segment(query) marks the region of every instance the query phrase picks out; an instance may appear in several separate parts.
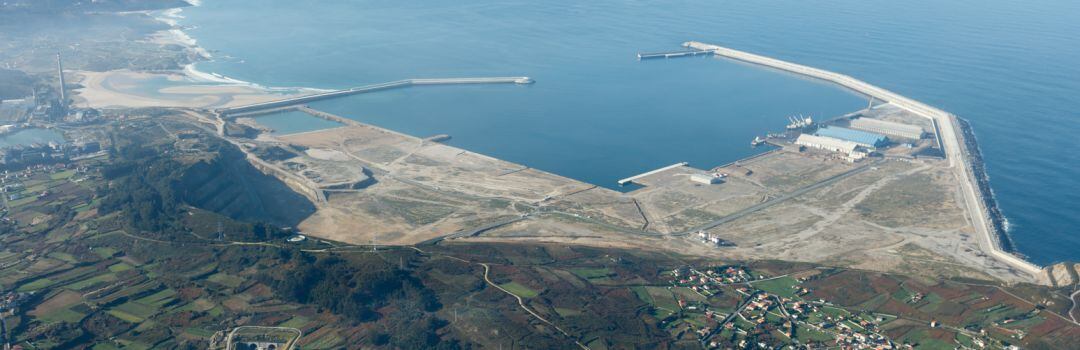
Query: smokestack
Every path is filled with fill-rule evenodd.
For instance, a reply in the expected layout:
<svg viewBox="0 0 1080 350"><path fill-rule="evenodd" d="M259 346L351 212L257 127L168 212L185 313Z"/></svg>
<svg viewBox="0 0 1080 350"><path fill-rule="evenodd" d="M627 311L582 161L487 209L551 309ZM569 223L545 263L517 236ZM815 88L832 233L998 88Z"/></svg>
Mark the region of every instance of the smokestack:
<svg viewBox="0 0 1080 350"><path fill-rule="evenodd" d="M66 102L65 82L63 73L63 69L62 65L61 56L58 51L56 55L57 63L57 71L59 83L59 87L60 99L61 104L65 104Z"/></svg>

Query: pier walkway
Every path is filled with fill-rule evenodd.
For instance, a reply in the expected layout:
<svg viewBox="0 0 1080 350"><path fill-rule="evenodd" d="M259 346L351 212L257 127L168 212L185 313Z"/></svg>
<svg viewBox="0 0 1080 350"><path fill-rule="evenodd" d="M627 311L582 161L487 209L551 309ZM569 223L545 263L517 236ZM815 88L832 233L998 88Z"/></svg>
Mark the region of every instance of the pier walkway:
<svg viewBox="0 0 1080 350"><path fill-rule="evenodd" d="M705 50L682 50L680 51L662 52L642 53L638 53L636 57L640 60L645 59L672 58L683 57L689 56L708 55L712 55L715 53L713 51Z"/></svg>
<svg viewBox="0 0 1080 350"><path fill-rule="evenodd" d="M534 82L530 77L483 77L481 78L455 78L433 79L409 79L369 85L347 89L302 96L241 106L220 109L216 112L222 116L233 115L268 109L278 108L301 104L327 99L377 91L414 86L427 85L450 85L473 84L530 84Z"/></svg>
<svg viewBox="0 0 1080 350"><path fill-rule="evenodd" d="M1002 250L997 238L993 236L992 225L989 211L984 205L984 193L976 187L976 180L967 152L956 116L944 111L885 89L870 84L846 75L723 47L694 41L683 43L686 48L712 51L715 55L781 70L834 83L856 92L879 100L886 101L920 116L930 119L939 130L939 138L949 165L953 170L961 184L965 204L971 216L971 220L980 238L980 244L989 255L1011 267L1034 276L1042 272L1041 267Z"/></svg>

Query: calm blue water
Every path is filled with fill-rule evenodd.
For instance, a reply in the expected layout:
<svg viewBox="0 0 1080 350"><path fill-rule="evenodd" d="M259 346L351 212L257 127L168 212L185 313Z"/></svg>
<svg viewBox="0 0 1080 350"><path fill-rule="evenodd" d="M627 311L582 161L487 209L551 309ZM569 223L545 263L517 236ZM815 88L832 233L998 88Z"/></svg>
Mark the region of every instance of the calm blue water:
<svg viewBox="0 0 1080 350"><path fill-rule="evenodd" d="M63 142L64 138L62 134L54 130L46 129L31 128L20 130L10 134L0 136L0 148L18 145L30 145L35 143L46 144L51 141L59 142Z"/></svg>
<svg viewBox="0 0 1080 350"><path fill-rule="evenodd" d="M274 130L271 134L278 135L292 134L331 128L342 126L342 124L337 122L319 118L303 112L297 111L287 111L254 117L254 120L259 124Z"/></svg>
<svg viewBox="0 0 1080 350"><path fill-rule="evenodd" d="M1080 39L1080 2L1064 0L1028 1L841 0L825 2L784 1L459 1L389 2L332 0L313 3L281 0L207 1L201 7L185 10L191 35L219 57L199 69L265 85L340 88L412 77L527 75L538 80L534 86L429 87L394 91L323 102L315 107L419 136L442 133L454 135L454 145L597 184L610 186L613 180L681 160L706 168L754 153L747 145L754 135L779 128L789 114L834 115L864 106L865 101L836 88L741 64L706 58L637 62L635 52L670 49L687 40L711 42L849 74L971 119L982 146L994 187L1021 251L1040 263L1080 258L1080 155L1060 146L1069 144L1080 131Z"/></svg>

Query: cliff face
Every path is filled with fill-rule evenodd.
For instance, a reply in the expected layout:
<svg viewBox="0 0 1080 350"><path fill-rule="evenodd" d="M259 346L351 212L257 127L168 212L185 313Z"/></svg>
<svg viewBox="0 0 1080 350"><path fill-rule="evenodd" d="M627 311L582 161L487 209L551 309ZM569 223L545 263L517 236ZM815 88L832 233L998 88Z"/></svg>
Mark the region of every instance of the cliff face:
<svg viewBox="0 0 1080 350"><path fill-rule="evenodd" d="M181 177L180 196L187 204L224 215L238 220L267 222L283 226L294 226L314 212L316 208L306 197L296 193L278 179L264 174L253 167L244 159L244 155L238 150L226 148L212 158L206 159L190 164Z"/></svg>
<svg viewBox="0 0 1080 350"><path fill-rule="evenodd" d="M1045 267L1043 273L1040 277L1040 283L1056 287L1069 287L1080 283L1080 263L1062 262Z"/></svg>

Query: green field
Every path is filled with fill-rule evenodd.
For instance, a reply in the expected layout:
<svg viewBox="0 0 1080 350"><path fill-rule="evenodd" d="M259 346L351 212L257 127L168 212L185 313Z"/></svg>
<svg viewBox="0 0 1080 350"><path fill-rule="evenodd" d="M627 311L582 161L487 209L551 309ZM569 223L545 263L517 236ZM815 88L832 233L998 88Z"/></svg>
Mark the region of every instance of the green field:
<svg viewBox="0 0 1080 350"><path fill-rule="evenodd" d="M84 314L74 311L69 308L62 308L36 318L47 323L66 322L71 323L76 323L82 320L85 316Z"/></svg>
<svg viewBox="0 0 1080 350"><path fill-rule="evenodd" d="M246 280L243 278L231 275L224 273L217 273L212 275L207 278L208 281L232 288L235 288L241 285Z"/></svg>
<svg viewBox="0 0 1080 350"><path fill-rule="evenodd" d="M584 279L593 279L609 277L614 275L614 272L607 268L576 268L569 270L574 274Z"/></svg>
<svg viewBox="0 0 1080 350"><path fill-rule="evenodd" d="M184 329L184 333L200 338L205 338L207 339L213 336L215 332L206 329L190 327Z"/></svg>
<svg viewBox="0 0 1080 350"><path fill-rule="evenodd" d="M135 301L135 302L140 304L154 307L161 308L173 301L174 299L173 297L177 294L175 290L170 289L166 289L153 294L142 298Z"/></svg>
<svg viewBox="0 0 1080 350"><path fill-rule="evenodd" d="M48 254L49 257L65 261L66 262L72 263L76 263L79 261L75 257L70 254L61 252L53 252Z"/></svg>
<svg viewBox="0 0 1080 350"><path fill-rule="evenodd" d="M657 308L668 312L660 312L657 314L665 316L668 314L679 311L681 309L674 297L667 287L645 287L648 294L653 301L653 305Z"/></svg>
<svg viewBox="0 0 1080 350"><path fill-rule="evenodd" d="M523 298L532 298L537 296L539 294L537 292L527 287L516 282L511 281L507 283L501 284L500 287L508 291L513 294Z"/></svg>
<svg viewBox="0 0 1080 350"><path fill-rule="evenodd" d="M25 292L34 291L46 288L53 285L55 282L47 278L39 278L29 283L22 285L16 290L20 292Z"/></svg>
<svg viewBox="0 0 1080 350"><path fill-rule="evenodd" d="M635 286L630 288L631 290L640 300L649 304L653 304L654 301L646 289L642 286Z"/></svg>
<svg viewBox="0 0 1080 350"><path fill-rule="evenodd" d="M67 179L75 175L75 171L73 170L64 170L66 171L57 172L59 173L50 174L50 178L53 180L60 180Z"/></svg>
<svg viewBox="0 0 1080 350"><path fill-rule="evenodd" d="M137 321L131 321L137 323L144 320L157 313L158 308L150 305L148 305L133 301L129 301L129 302L119 305L110 310L110 313L115 312L132 316L133 318L120 317L122 316L115 314L113 315L130 322L134 317L140 319Z"/></svg>
<svg viewBox="0 0 1080 350"><path fill-rule="evenodd" d="M763 291L783 297L792 298L795 296L795 291L793 287L799 284L797 280L789 276L785 276L779 278L757 282L753 282L752 286Z"/></svg>
<svg viewBox="0 0 1080 350"><path fill-rule="evenodd" d="M99 275L66 285L64 287L71 290L81 290L91 286L100 282L110 282L118 280L115 275L111 273L107 273Z"/></svg>
<svg viewBox="0 0 1080 350"><path fill-rule="evenodd" d="M284 322L278 325L279 327L296 328L300 328L304 326L310 322L310 319L302 316L295 316Z"/></svg>
<svg viewBox="0 0 1080 350"><path fill-rule="evenodd" d="M581 312L577 310L557 307L553 308L560 316L565 317L569 317L581 315Z"/></svg>
<svg viewBox="0 0 1080 350"><path fill-rule="evenodd" d="M107 258L111 257L119 251L115 249L110 247L100 247L93 250L98 255L103 258Z"/></svg>
<svg viewBox="0 0 1080 350"><path fill-rule="evenodd" d="M122 320L126 321L130 323L134 323L138 324L144 321L144 319L139 317L119 310L114 309L112 310L108 310L107 313Z"/></svg>
<svg viewBox="0 0 1080 350"><path fill-rule="evenodd" d="M132 266L126 263L121 262L121 263L114 264L109 266L108 269L113 272L121 272L129 270L133 268Z"/></svg>

